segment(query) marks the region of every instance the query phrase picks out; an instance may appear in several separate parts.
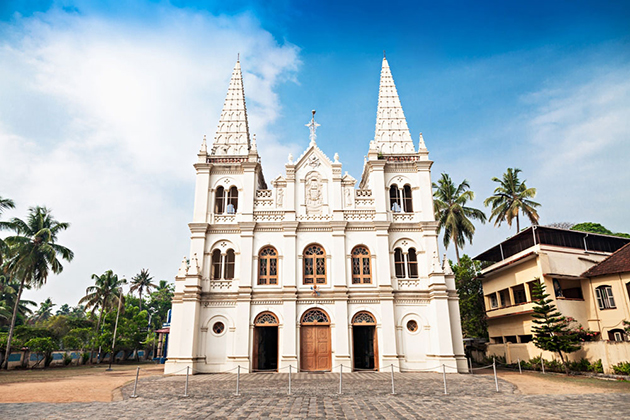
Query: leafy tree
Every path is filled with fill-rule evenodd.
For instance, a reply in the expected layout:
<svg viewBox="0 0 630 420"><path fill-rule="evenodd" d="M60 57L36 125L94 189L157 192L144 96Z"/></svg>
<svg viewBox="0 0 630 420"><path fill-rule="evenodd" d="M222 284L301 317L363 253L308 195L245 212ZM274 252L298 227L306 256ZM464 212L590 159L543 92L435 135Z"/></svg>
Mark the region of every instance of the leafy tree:
<svg viewBox="0 0 630 420"><path fill-rule="evenodd" d="M479 278L479 274L482 268L482 263L478 261L473 261L468 255L464 254L458 264L452 265L455 276L456 287L458 292L461 322L463 335L467 338L488 338L487 323L485 312L485 305L481 279Z"/></svg>
<svg viewBox="0 0 630 420"><path fill-rule="evenodd" d="M106 311L118 306L120 298L124 300L122 293L122 286L127 283L125 278L119 279L118 275L114 274L112 270L108 270L100 276L93 274L91 279L95 280L95 286L89 286L86 290L86 294L79 302L79 304L85 303L87 309L93 308L95 309L100 308L100 312L96 329L96 335L98 336L100 329L102 319ZM94 349L94 345L90 352L90 360Z"/></svg>
<svg viewBox="0 0 630 420"><path fill-rule="evenodd" d="M106 314L103 320L103 332L97 339L97 344L101 346L105 349L111 350L114 354L121 350L129 351L141 348L147 334L148 315L146 310L140 311L138 307L126 302L124 308L119 317L116 341L116 347L112 349L116 317L116 310Z"/></svg>
<svg viewBox="0 0 630 420"><path fill-rule="evenodd" d="M52 302L51 298L47 298L46 300L40 303L40 307L35 314L34 320L36 323L39 322L45 321L52 316L52 308L57 305Z"/></svg>
<svg viewBox="0 0 630 420"><path fill-rule="evenodd" d="M571 230L586 232L601 234L616 236L627 238L630 238L630 234L624 233L615 233L611 231L602 225L598 223L588 222L584 222L572 226Z"/></svg>
<svg viewBox="0 0 630 420"><path fill-rule="evenodd" d="M11 341L18 311L18 306L25 284L37 288L45 284L51 271L56 275L64 270L59 257L71 262L74 256L71 250L57 243L58 234L62 231L68 229L70 225L64 222L59 222L54 219L49 209L37 206L29 209L29 213L26 221L16 218L11 219L9 226L16 234L5 239L10 248L9 258L6 263L6 271L12 276L20 281L17 297L11 320L8 338L8 348ZM8 352L4 363L8 368Z"/></svg>
<svg viewBox="0 0 630 420"><path fill-rule="evenodd" d="M15 203L11 199L0 197L0 216L1 216L5 209L11 209L15 208ZM5 241L0 236L0 264L4 263L3 262L4 256L8 254L9 251L9 247ZM9 230L12 228L8 222L0 221L0 230Z"/></svg>
<svg viewBox="0 0 630 420"><path fill-rule="evenodd" d="M495 226L500 226L504 220L511 228L513 219L516 218L516 224L517 232L520 231L519 213L522 213L529 218L530 222L534 225L538 225L539 216L536 209L540 204L531 200L536 194L536 188L529 188L525 185L526 180L521 181L518 176L521 170L519 169L508 168L501 179L493 176L492 181L499 183L499 186L495 188L493 195L484 201L484 206L492 206L492 212L489 220L495 219Z"/></svg>
<svg viewBox="0 0 630 420"><path fill-rule="evenodd" d="M558 353L568 375L569 368L564 354L574 352L580 349L580 339L578 335L570 330L568 321L556 308L552 299L548 299L549 294L545 293L545 286L539 281L534 284L533 293L534 304L532 317L534 326L532 328L533 336L532 340L537 347L543 350Z"/></svg>
<svg viewBox="0 0 630 420"><path fill-rule="evenodd" d="M70 307L68 304L62 304L58 310L57 309L56 315L66 315L64 316L70 315L71 308Z"/></svg>
<svg viewBox="0 0 630 420"><path fill-rule="evenodd" d="M174 292L174 285L171 284L164 280L160 280L157 290L149 295L148 311L152 314L151 323L153 329L161 328L162 324L167 321L168 311L172 306L172 300Z"/></svg>
<svg viewBox="0 0 630 420"><path fill-rule="evenodd" d="M151 289L158 287L153 283L152 284L153 277L150 276L148 269L142 268L140 273L133 277L130 282L131 286L129 291L132 292L139 291L139 307L142 311L142 295L145 288L149 293Z"/></svg>
<svg viewBox="0 0 630 420"><path fill-rule="evenodd" d="M443 173L437 183L433 183L434 193L434 207L435 217L438 222L438 234L444 229L444 245L447 249L451 241L454 243L458 264L460 260L459 249L464 247L466 239L472 244L472 239L476 229L470 219L478 220L484 224L486 220L486 215L480 210L466 206L467 202L474 199L474 192L470 190L470 185L466 179L456 187L448 174Z"/></svg>
<svg viewBox="0 0 630 420"><path fill-rule="evenodd" d="M0 295L0 326L6 325L11 319L17 297L17 293L20 283L7 281L3 286ZM36 303L32 301L21 299L18 304L16 325L22 324L26 321L27 317L34 312L28 306L36 306ZM24 287L28 289L30 287L26 286Z"/></svg>
<svg viewBox="0 0 630 420"><path fill-rule="evenodd" d="M42 356L35 366L39 365L42 359L44 362L44 366L48 367L52 359L52 352L58 349L54 341L49 337L42 337L40 338L33 338L29 340L25 343L25 346L28 347L31 352L35 352L38 356Z"/></svg>

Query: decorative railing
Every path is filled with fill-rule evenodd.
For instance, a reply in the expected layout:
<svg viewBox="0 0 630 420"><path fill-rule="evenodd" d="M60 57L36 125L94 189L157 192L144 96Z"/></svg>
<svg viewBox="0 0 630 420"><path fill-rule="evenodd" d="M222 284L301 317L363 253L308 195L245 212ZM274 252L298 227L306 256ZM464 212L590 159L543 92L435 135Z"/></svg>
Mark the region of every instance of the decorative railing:
<svg viewBox="0 0 630 420"><path fill-rule="evenodd" d="M214 215L213 222L214 223L235 223L236 221L236 216L234 215Z"/></svg>
<svg viewBox="0 0 630 420"><path fill-rule="evenodd" d="M257 189L255 198L267 198L271 199L272 197L272 190L266 189L268 190L258 190Z"/></svg>
<svg viewBox="0 0 630 420"><path fill-rule="evenodd" d="M285 215L283 211L263 211L259 212L254 212L254 221L259 222L279 222L285 220Z"/></svg>
<svg viewBox="0 0 630 420"><path fill-rule="evenodd" d="M332 215L328 214L312 214L310 215L301 215L297 216L297 220L300 221L325 221L332 220Z"/></svg>
<svg viewBox="0 0 630 420"><path fill-rule="evenodd" d="M371 197L372 197L372 190L366 189L359 189L355 191L355 194L356 198Z"/></svg>
<svg viewBox="0 0 630 420"><path fill-rule="evenodd" d="M349 221L369 221L374 220L375 214L374 210L348 210L344 212L344 220Z"/></svg>
<svg viewBox="0 0 630 420"><path fill-rule="evenodd" d="M394 223L407 223L414 222L416 221L416 217L415 213L392 213L392 219Z"/></svg>

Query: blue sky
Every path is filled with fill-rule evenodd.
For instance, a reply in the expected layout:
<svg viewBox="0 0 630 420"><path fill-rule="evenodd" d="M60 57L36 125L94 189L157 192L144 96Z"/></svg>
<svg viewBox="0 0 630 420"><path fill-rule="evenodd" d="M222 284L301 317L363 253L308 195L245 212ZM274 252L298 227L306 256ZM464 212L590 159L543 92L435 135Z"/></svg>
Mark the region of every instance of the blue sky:
<svg viewBox="0 0 630 420"><path fill-rule="evenodd" d="M364 155L373 136L382 52L386 51L414 140L422 132L434 162L433 178L446 171L457 181L467 178L478 197L473 204L478 208L495 187L489 178L501 175L507 167L520 167L529 185L537 188L542 223L597 221L616 231L630 231L625 215L630 204L628 160L630 150L630 3L619 1L442 2L170 1L90 2L89 1L5 1L0 4L0 93L5 100L0 106L0 195L15 198L19 208L6 216L23 215L29 205L45 204L53 208L57 217L75 224L64 237L78 257L61 276L29 297L39 300L51 295L55 301L75 304L90 281L88 276L111 268L128 277L148 266L157 278L172 279L183 255L189 251L186 225L192 213L194 174L191 166L203 134L212 138L237 52L241 54L251 131L256 133L267 179L277 176L289 152L298 155L307 147L310 110L317 109L318 145L330 156L338 152L345 169L359 179ZM463 251L475 255L515 231L480 225L474 243Z"/></svg>

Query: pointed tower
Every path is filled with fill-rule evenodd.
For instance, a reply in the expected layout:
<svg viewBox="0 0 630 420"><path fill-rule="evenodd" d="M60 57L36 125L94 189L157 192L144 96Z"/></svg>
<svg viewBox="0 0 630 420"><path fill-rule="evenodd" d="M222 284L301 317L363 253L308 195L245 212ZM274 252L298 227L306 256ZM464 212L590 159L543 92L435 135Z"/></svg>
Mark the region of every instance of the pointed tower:
<svg viewBox="0 0 630 420"><path fill-rule="evenodd" d="M398 94L387 59L383 57L380 80L379 95L376 124L375 135L374 139L377 151L383 154L411 154L415 153L413 142L408 128L407 123Z"/></svg>
<svg viewBox="0 0 630 420"><path fill-rule="evenodd" d="M240 61L238 59L232 73L231 79L214 140L213 146L210 154L217 156L246 156L251 146L250 142L247 112Z"/></svg>

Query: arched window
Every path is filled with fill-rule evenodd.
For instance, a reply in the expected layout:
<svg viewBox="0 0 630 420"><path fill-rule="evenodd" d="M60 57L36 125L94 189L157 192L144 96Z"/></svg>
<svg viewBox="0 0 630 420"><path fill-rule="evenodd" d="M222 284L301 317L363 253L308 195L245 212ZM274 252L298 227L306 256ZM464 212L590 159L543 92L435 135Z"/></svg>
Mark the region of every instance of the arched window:
<svg viewBox="0 0 630 420"><path fill-rule="evenodd" d="M234 214L237 212L238 204L238 189L234 186L232 186L229 190L227 196L227 211L225 211L229 214Z"/></svg>
<svg viewBox="0 0 630 420"><path fill-rule="evenodd" d="M269 312L263 312L257 316L254 322L255 326L275 326L279 325L279 323L277 318L273 313Z"/></svg>
<svg viewBox="0 0 630 420"><path fill-rule="evenodd" d="M612 287L607 285L603 285L596 288L596 296L598 304L600 310L609 309L613 309L617 307L615 303L612 291Z"/></svg>
<svg viewBox="0 0 630 420"><path fill-rule="evenodd" d="M301 320L301 324L330 324L329 318L325 311L320 309L314 308L305 312Z"/></svg>
<svg viewBox="0 0 630 420"><path fill-rule="evenodd" d="M276 248L269 246L265 246L259 253L258 264L259 262L258 279L258 285L264 285L268 284L273 285L278 284L278 273L277 269L278 265L278 258Z"/></svg>
<svg viewBox="0 0 630 420"><path fill-rule="evenodd" d="M411 186L407 183L402 190L403 202L403 208L404 212L413 212L412 197Z"/></svg>
<svg viewBox="0 0 630 420"><path fill-rule="evenodd" d="M352 284L367 284L372 283L371 268L371 259L369 250L364 246L357 246L352 251Z"/></svg>
<svg viewBox="0 0 630 420"><path fill-rule="evenodd" d="M397 185L393 183L390 187L390 209L391 211L396 213L401 212L401 207L400 192Z"/></svg>
<svg viewBox="0 0 630 420"><path fill-rule="evenodd" d="M234 278L235 266L235 253L232 249L228 249L225 259L225 273L224 277L226 280L230 280Z"/></svg>
<svg viewBox="0 0 630 420"><path fill-rule="evenodd" d="M366 311L362 311L360 312L359 312L353 317L352 322L353 325L375 325L376 323L375 319L374 319L373 315Z"/></svg>
<svg viewBox="0 0 630 420"><path fill-rule="evenodd" d="M221 268L222 264L222 259L221 252L219 249L215 249L212 253L211 261L212 267L212 269L211 278L216 280L221 278L221 274L222 272Z"/></svg>
<svg viewBox="0 0 630 420"><path fill-rule="evenodd" d="M224 206L225 192L223 187L219 186L216 190L215 195L215 214L222 214L224 211Z"/></svg>
<svg viewBox="0 0 630 420"><path fill-rule="evenodd" d="M312 244L307 247L304 251L303 260L303 284L326 284L326 255L324 249L320 245Z"/></svg>
<svg viewBox="0 0 630 420"><path fill-rule="evenodd" d="M401 248L397 248L394 250L395 268L395 274L397 278L405 278L405 265L404 256L402 251Z"/></svg>
<svg viewBox="0 0 630 420"><path fill-rule="evenodd" d="M417 278L418 274L417 257L415 248L409 248L407 257L408 261L408 274L410 278Z"/></svg>

